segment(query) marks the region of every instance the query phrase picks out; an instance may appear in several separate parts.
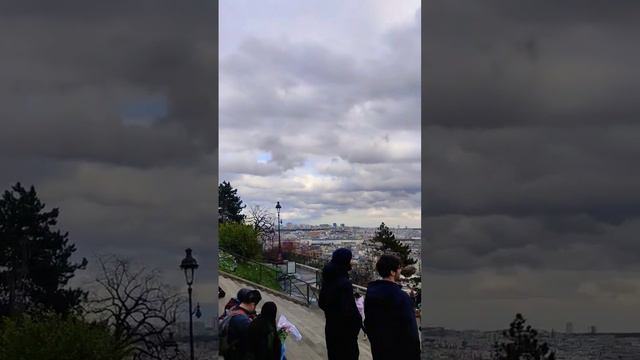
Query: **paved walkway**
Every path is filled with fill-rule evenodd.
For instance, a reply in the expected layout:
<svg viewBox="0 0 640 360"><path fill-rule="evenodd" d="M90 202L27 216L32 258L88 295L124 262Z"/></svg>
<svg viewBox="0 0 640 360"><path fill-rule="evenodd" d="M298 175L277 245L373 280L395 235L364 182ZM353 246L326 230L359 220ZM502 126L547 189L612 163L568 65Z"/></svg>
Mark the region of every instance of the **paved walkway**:
<svg viewBox="0 0 640 360"><path fill-rule="evenodd" d="M287 338L286 345L287 350L286 355L288 359L319 360L327 359L326 350L326 346L324 338L324 326L325 322L323 312L316 307L306 307L276 295L267 292L261 291L263 299L258 307L260 308L263 303L267 301L273 301L278 306L278 315L283 314L297 327L303 336L303 340L298 343L291 337ZM225 298L219 299L219 311L221 314L224 306L230 298L235 296L240 288L250 287L239 281L222 276L219 276L219 284L227 294ZM361 333L359 343L361 360L371 360L370 346L369 342L364 338L364 334Z"/></svg>

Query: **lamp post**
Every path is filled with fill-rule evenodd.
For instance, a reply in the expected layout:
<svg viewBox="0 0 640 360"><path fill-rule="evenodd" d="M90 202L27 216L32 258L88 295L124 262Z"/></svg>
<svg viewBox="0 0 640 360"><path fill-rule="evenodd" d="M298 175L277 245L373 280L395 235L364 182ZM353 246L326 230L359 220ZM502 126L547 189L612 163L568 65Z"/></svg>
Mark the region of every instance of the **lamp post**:
<svg viewBox="0 0 640 360"><path fill-rule="evenodd" d="M194 360L193 329L192 318L194 314L192 310L192 286L194 279L194 273L198 266L196 259L192 257L192 249L189 248L185 250L187 256L181 261L180 267L184 272L186 282L188 286L189 313L189 320L190 342L190 359ZM199 311L199 305L198 307L198 313Z"/></svg>
<svg viewBox="0 0 640 360"><path fill-rule="evenodd" d="M281 206L279 202L278 200L275 209L276 207L277 212L278 230L278 261L281 262L282 262L281 242L280 225L281 224L280 219L280 211L282 207Z"/></svg>

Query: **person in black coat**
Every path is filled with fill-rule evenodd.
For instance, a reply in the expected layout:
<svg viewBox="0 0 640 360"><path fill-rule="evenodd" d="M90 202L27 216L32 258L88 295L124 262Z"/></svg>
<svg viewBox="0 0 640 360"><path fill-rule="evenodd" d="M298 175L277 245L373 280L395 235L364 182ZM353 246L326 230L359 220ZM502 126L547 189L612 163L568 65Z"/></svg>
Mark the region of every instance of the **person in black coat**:
<svg viewBox="0 0 640 360"><path fill-rule="evenodd" d="M420 343L416 317L411 299L407 293L402 290L401 285L396 282L400 280L401 263L398 257L391 255L382 255L376 265L377 272L383 279L369 282L365 298L364 310L365 314L364 327L370 342L373 360L420 360Z"/></svg>
<svg viewBox="0 0 640 360"><path fill-rule="evenodd" d="M326 321L325 328L325 336L329 360L350 360L359 358L358 337L359 332L362 327L362 318L357 308L353 293L352 284L348 276L348 272L351 268L352 253L349 249L341 248L334 251L331 261L323 268L321 288L319 298L319 306L324 312Z"/></svg>

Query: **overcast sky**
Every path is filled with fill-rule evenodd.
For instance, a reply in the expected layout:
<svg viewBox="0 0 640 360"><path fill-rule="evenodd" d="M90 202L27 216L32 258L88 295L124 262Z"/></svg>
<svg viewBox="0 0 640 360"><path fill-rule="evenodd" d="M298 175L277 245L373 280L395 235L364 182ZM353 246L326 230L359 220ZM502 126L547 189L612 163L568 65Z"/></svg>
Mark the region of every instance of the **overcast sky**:
<svg viewBox="0 0 640 360"><path fill-rule="evenodd" d="M640 3L636 1L520 1L428 0L424 9L424 90L423 116L425 156L423 160L425 201L424 208L426 240L423 245L427 277L423 281L426 323L456 328L497 329L507 327L516 312L523 312L535 326L564 331L566 322L573 321L575 331L585 331L593 324L601 331L639 331L640 317L640 188L640 126L637 119L640 114L640 49L638 43Z"/></svg>
<svg viewBox="0 0 640 360"><path fill-rule="evenodd" d="M638 331L640 296L640 190L638 107L640 48L636 47L638 2L567 1L563 2L429 0L424 23L425 90L423 147L420 143L419 3L411 1L258 2L262 9L250 8L245 1L224 1L220 8L220 155L216 151L214 56L212 2L204 1L187 6L172 0L111 1L107 2L26 0L0 2L0 120L0 185L4 190L17 181L36 187L45 203L61 209L60 224L78 248L78 257L111 251L160 268L178 285L183 281L177 267L186 246L191 246L201 265L195 299L204 302L215 297L215 280L208 277L215 219L216 158L220 157L221 179L230 180L247 204L271 207L281 200L285 222L334 222L358 225L420 225L420 150L424 148L425 242L424 315L428 324L459 328L504 329L516 312L523 312L536 327L561 329L570 320L578 331L595 324L600 331Z"/></svg>
<svg viewBox="0 0 640 360"><path fill-rule="evenodd" d="M204 303L216 301L213 268L214 226L217 216L215 196L217 179L215 165L217 143L215 93L215 2L205 1L184 3L171 0L99 1L72 0L52 2L46 0L0 1L0 119L0 188L7 189L17 181L34 186L47 206L60 208L60 227L78 247L76 260L86 255L94 267L93 254L112 253L131 258L139 264L163 269L169 281L182 286L184 279L178 267L186 247L193 247L195 256L201 265L195 290L196 300ZM93 275L91 270L78 272L77 281L90 280Z"/></svg>
<svg viewBox="0 0 640 360"><path fill-rule="evenodd" d="M382 221L392 226L420 227L420 2L412 0L392 2L381 0L334 1L220 1L220 179L230 181L247 205L273 209L277 200L281 202L283 221L297 223L343 223L347 225L376 226Z"/></svg>

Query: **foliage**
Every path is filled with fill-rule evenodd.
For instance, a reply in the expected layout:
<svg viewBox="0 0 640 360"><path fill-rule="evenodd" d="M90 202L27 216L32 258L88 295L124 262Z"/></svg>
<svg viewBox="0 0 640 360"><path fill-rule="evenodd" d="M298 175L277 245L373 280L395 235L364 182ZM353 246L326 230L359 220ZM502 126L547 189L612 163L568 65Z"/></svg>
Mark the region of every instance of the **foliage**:
<svg viewBox="0 0 640 360"><path fill-rule="evenodd" d="M0 321L0 359L27 360L82 360L86 359L101 360L122 360L128 356L128 351L120 348L115 339L104 324L96 323L89 323L72 316L63 317L55 313L40 317L37 321L28 317L16 318L5 318Z"/></svg>
<svg viewBox="0 0 640 360"><path fill-rule="evenodd" d="M55 229L59 212L57 208L44 212L45 206L39 199L33 186L28 191L18 183L5 192L0 200L0 316L25 312L46 311L50 310L61 314L76 310L87 294L80 289L64 288L77 270L86 268L86 258L79 264L70 263L70 257L76 250L75 245L69 244L68 233L62 233L59 229Z"/></svg>
<svg viewBox="0 0 640 360"><path fill-rule="evenodd" d="M232 253L237 254L250 259L258 259L261 253L261 245L258 240L256 230L250 225L235 223L224 223L219 225L219 231L220 247Z"/></svg>
<svg viewBox="0 0 640 360"><path fill-rule="evenodd" d="M219 268L225 271L234 272L235 272L236 269L238 265L236 261L234 256L220 249L219 254Z"/></svg>
<svg viewBox="0 0 640 360"><path fill-rule="evenodd" d="M274 267L250 261L244 261L241 259L236 259L233 255L221 250L219 254L219 266L220 270L231 273L242 278L270 288L280 291L282 290L277 278L278 278L278 270Z"/></svg>
<svg viewBox="0 0 640 360"><path fill-rule="evenodd" d="M403 266L407 266L415 264L417 261L410 257L411 253L409 245L404 245L399 241L395 239L395 236L389 228L382 222L375 234L373 238L367 241L374 243L377 249L385 253L392 253L400 257Z"/></svg>
<svg viewBox="0 0 640 360"><path fill-rule="evenodd" d="M170 336L171 327L176 323L177 314L184 301L178 293L169 288L160 281L160 274L156 271L148 271L142 267L134 268L129 261L112 256L103 256L97 260L101 267L101 273L96 280L99 287L92 295L88 306L88 310L111 328L116 339L121 348L132 349L134 359L163 359L167 357L166 351L170 351L163 346Z"/></svg>
<svg viewBox="0 0 640 360"><path fill-rule="evenodd" d="M508 330L503 331L503 335L507 340L502 343L495 342L494 349L493 360L539 360L544 359L551 360L555 360L555 355L546 343L540 343L537 338L538 332L529 325L525 325L526 321L521 314L516 314L516 318L512 321Z"/></svg>
<svg viewBox="0 0 640 360"><path fill-rule="evenodd" d="M241 213L245 206L240 198L237 194L237 189L234 189L229 182L223 181L219 186L218 190L220 214L219 222L222 223L231 222L242 223L245 219L245 215Z"/></svg>

